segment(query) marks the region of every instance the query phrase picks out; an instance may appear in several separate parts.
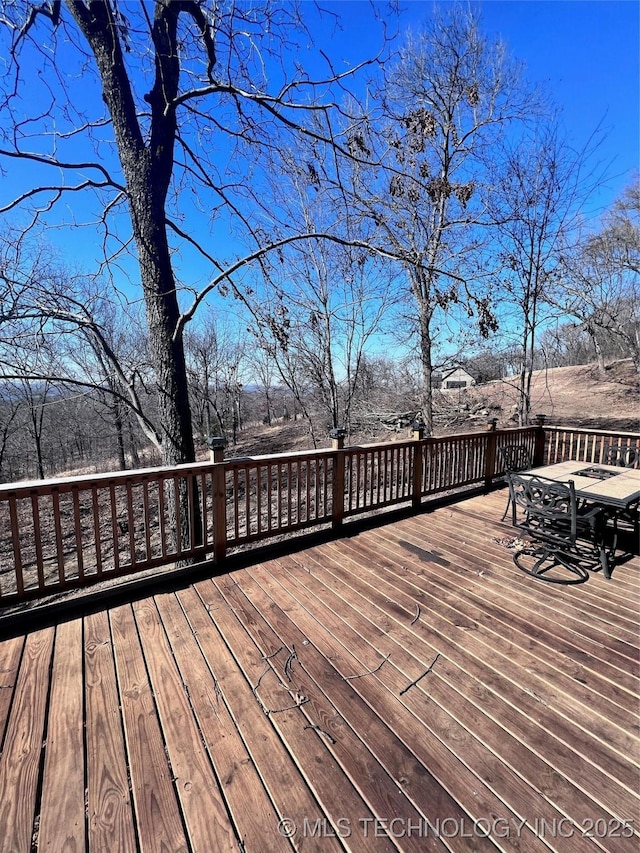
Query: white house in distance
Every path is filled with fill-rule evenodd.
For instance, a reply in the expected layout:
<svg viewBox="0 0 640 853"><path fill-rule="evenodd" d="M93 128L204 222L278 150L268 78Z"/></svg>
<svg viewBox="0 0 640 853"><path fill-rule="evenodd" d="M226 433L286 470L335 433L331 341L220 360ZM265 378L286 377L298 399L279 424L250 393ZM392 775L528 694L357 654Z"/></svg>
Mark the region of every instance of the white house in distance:
<svg viewBox="0 0 640 853"><path fill-rule="evenodd" d="M451 390L469 387L475 385L476 381L467 371L460 367L458 367L443 374L441 388L443 390Z"/></svg>

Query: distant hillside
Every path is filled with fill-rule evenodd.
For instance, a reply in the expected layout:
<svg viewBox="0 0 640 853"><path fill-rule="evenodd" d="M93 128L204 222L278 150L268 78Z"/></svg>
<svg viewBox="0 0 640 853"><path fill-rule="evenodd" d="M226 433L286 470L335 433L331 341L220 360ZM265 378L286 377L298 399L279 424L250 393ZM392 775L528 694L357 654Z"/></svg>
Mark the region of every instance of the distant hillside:
<svg viewBox="0 0 640 853"><path fill-rule="evenodd" d="M630 360L614 362L607 369L605 377L600 377L595 364L550 369L534 373L532 413L546 413L548 423L553 424L635 431L640 430L640 385ZM511 378L466 389L435 393L436 422L435 435L459 432L485 430L488 417L498 417L498 427L514 426L517 395L515 388L518 379ZM297 451L312 448L308 426L304 420L275 422L273 426L257 425L241 432L237 446L228 445L226 452L227 457ZM397 431L381 429L374 435L353 435L349 442L353 444L406 439L411 432L407 427ZM327 436L319 436L320 446L328 447L331 439ZM201 456L206 459L208 454L203 450Z"/></svg>
<svg viewBox="0 0 640 853"><path fill-rule="evenodd" d="M614 429L637 431L640 427L640 385L631 360L622 360L608 364L605 377L600 376L595 364L564 367L534 372L532 390L532 414L546 413L548 423L592 427L608 427ZM467 406L472 418L480 407L499 419L499 425L506 425L513 419L517 401L517 376L471 388L460 393L457 406ZM457 397L459 392L447 392L452 396Z"/></svg>

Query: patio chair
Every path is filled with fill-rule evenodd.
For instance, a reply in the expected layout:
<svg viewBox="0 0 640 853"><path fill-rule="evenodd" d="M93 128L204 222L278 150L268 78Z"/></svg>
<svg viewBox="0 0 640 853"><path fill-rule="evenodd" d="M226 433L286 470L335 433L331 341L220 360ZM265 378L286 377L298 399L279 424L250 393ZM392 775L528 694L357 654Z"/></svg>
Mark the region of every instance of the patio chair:
<svg viewBox="0 0 640 853"><path fill-rule="evenodd" d="M514 444L503 446L497 449L503 464L505 474L507 475L531 468L532 462L529 451L524 444ZM510 493L503 515L501 519L503 522L509 512L510 506L512 509L512 523L515 527L516 521L516 507L512 502Z"/></svg>
<svg viewBox="0 0 640 853"><path fill-rule="evenodd" d="M578 503L573 480L562 482L538 476L522 476L518 474L509 474L510 497L515 507L522 510L522 520L516 525L532 539L532 543L514 554L514 561L518 568L536 578L554 583L571 584L586 582L590 570L602 568L605 578L610 578L610 556L615 548L615 539L609 553L605 542L606 514L601 507Z"/></svg>
<svg viewBox="0 0 640 853"><path fill-rule="evenodd" d="M623 446L619 444L604 444L602 463L628 468L634 468L636 464L636 460L640 458L640 454L637 447Z"/></svg>

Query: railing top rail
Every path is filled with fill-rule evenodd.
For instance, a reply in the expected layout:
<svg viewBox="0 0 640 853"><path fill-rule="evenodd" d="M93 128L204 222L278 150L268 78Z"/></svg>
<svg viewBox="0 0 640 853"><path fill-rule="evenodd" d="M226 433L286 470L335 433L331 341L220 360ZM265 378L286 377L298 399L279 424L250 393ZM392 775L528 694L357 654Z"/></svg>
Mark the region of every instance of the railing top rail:
<svg viewBox="0 0 640 853"><path fill-rule="evenodd" d="M182 475L213 471L217 465L224 465L228 471L254 464L282 463L307 458L328 458L336 452L329 447L274 454L269 454L230 458L216 464L209 460L172 466L157 466L125 471L78 475L68 477L0 484L0 498L27 496L35 491L42 493L69 491L75 488L90 488L94 486L114 485L130 483L140 483L153 478L167 478ZM596 430L544 424L544 429L549 432L568 431L579 433L608 436L616 436L640 440L640 434L613 430ZM343 447L345 451L373 451L391 448L402 448L414 444L416 439L408 438L400 441L365 443ZM482 431L473 431L448 435L422 438L423 443L434 443L482 437L490 433ZM537 428L533 425L522 427L500 427L494 434L509 434L526 433Z"/></svg>
<svg viewBox="0 0 640 853"><path fill-rule="evenodd" d="M209 470L214 467L214 463L207 461L171 466L160 466L116 472L109 472L80 475L62 478L52 478L41 480L19 481L12 483L0 484L0 498L5 498L10 495L23 494L28 494L36 490L40 492L69 490L75 487L85 487L89 488L93 485L109 485L113 483L142 482L147 479L164 476L170 477L182 473L196 473L203 470Z"/></svg>
<svg viewBox="0 0 640 853"><path fill-rule="evenodd" d="M621 437L640 440L640 432L630 432L613 429L594 429L578 427L574 427L566 425L554 425L544 424L545 431L556 431L595 435Z"/></svg>
<svg viewBox="0 0 640 853"><path fill-rule="evenodd" d="M421 441L425 443L445 442L451 440L467 439L472 438L485 437L489 434L489 430L475 430L466 432L457 433L435 436L425 436ZM395 447L401 447L414 444L417 439L410 438L399 441L390 441L384 442L364 443L356 445L345 445L344 450L371 450ZM492 434L507 434L530 432L538 428L534 425L526 426L501 427Z"/></svg>
<svg viewBox="0 0 640 853"><path fill-rule="evenodd" d="M269 454L259 454L247 456L224 458L223 464L229 469L236 467L245 467L253 463L260 464L267 464L271 462L285 462L292 460L303 458L314 458L331 456L334 451L330 448L320 448Z"/></svg>
<svg viewBox="0 0 640 853"><path fill-rule="evenodd" d="M500 427L495 430L477 430L461 433L456 433L438 436L432 436L430 440L443 441L454 439L465 439L492 434L510 434L531 432L537 429L536 425L532 424L526 426Z"/></svg>
<svg viewBox="0 0 640 853"><path fill-rule="evenodd" d="M415 439L411 438L407 438L397 441L376 442L345 445L343 449L349 451L360 451L358 450L369 452L379 449L390 448L397 448L409 446L415 443Z"/></svg>
<svg viewBox="0 0 640 853"><path fill-rule="evenodd" d="M40 480L26 480L0 484L0 499L18 493L28 494L35 490L42 492L68 490L74 487L90 487L94 485L107 485L131 482L135 483L157 477L169 477L182 474L197 473L214 470L218 464L230 468L234 466L243 467L252 462L285 461L296 458L306 457L330 456L334 452L330 447L312 450L304 450L291 453L272 454L230 458L217 463L208 460L171 466L159 466L115 472L111 472L77 475L63 478L57 477Z"/></svg>

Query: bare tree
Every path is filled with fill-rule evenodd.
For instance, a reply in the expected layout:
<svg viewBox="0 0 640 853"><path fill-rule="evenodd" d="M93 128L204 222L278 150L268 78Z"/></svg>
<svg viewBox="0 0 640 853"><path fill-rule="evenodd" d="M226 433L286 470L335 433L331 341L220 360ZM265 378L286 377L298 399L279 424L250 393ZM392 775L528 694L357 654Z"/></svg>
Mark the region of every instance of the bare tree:
<svg viewBox="0 0 640 853"><path fill-rule="evenodd" d="M636 277L640 275L640 175L636 174L605 216L602 229L588 242L591 252L607 260L611 269L631 274Z"/></svg>
<svg viewBox="0 0 640 853"><path fill-rule="evenodd" d="M0 383L0 479L7 479L5 472L5 457L10 439L19 426L18 416L22 403L20 398L13 383L4 381Z"/></svg>
<svg viewBox="0 0 640 853"><path fill-rule="evenodd" d="M25 429L30 439L31 447L31 457L35 460L36 476L40 479L45 479L45 465L43 449L43 430L45 407L54 389L52 384L49 380L35 382L26 375L15 383L15 387L20 395L27 414L24 423ZM24 372L28 375L28 367Z"/></svg>
<svg viewBox="0 0 640 853"><path fill-rule="evenodd" d="M360 432L370 437L377 437L381 431L398 432L412 423L420 412L421 387L416 379L417 373L414 365L410 359L399 359L386 356L373 356L365 355L362 360L353 404L352 419L354 427Z"/></svg>
<svg viewBox="0 0 640 853"><path fill-rule="evenodd" d="M248 357L249 369L254 375L264 396L264 410L263 421L266 425L271 426L275 411L274 404L274 399L275 391L274 384L277 374L273 359L258 345Z"/></svg>
<svg viewBox="0 0 640 853"><path fill-rule="evenodd" d="M603 340L612 337L618 341L623 350L633 361L637 374L640 372L640 185L636 177L605 216L600 228L580 241L571 253L567 253L563 260L563 291L560 303L567 312L578 319L593 341L600 368L604 372Z"/></svg>
<svg viewBox="0 0 640 853"><path fill-rule="evenodd" d="M316 441L319 429L325 432L336 427L351 429L351 412L363 356L372 338L382 333L382 318L392 301L390 282L378 263L362 250L338 245L326 240L317 240L291 247L281 255L281 262L258 287L251 307L259 335L260 345L301 407L310 425L312 439ZM312 209L305 204L301 215L312 217Z"/></svg>
<svg viewBox="0 0 640 853"><path fill-rule="evenodd" d="M543 353L545 364L550 367L558 367L590 363L593 359L595 353L600 372L605 373L605 349L601 344L600 336L594 341L580 322L557 322L556 324L544 329L539 337L539 346Z"/></svg>
<svg viewBox="0 0 640 853"><path fill-rule="evenodd" d="M123 410L131 410L147 437L160 451L161 433L150 413L144 381L149 373L146 357L145 335L134 309L127 310L102 280L79 274L59 264L51 253L41 250L29 266L24 258L14 259L20 266L0 270L0 283L20 294L12 306L11 317L0 325L0 376L10 380L27 378L35 382L48 382L81 392L94 392L122 423ZM15 369L18 354L19 370Z"/></svg>
<svg viewBox="0 0 640 853"><path fill-rule="evenodd" d="M0 156L5 163L32 164L35 182L1 204L3 213L24 209L31 215L27 227L45 220L59 200L91 194L103 232L104 262L112 272L130 248L134 251L146 310L150 356L156 380L159 438L166 465L195 459L183 339L184 327L208 292L223 285L234 271L274 249L249 219L257 196L260 152L280 146L282 133L315 135L306 124L310 116L321 111L326 117L323 140L348 155L333 137L330 113L337 108L331 97L332 84L343 88L355 69L337 74L326 59L327 73L315 84L297 62L287 63L287 57L296 55L296 38L310 38L294 3L241 4L169 0L124 4L104 0L49 0L45 2L3 3L1 38L11 65L2 85L4 126ZM205 261L214 272L210 283L181 307L175 250L178 246ZM199 217L203 209L224 238L235 228L253 245L246 257L221 251L208 236L181 222ZM49 169L53 178L36 182ZM289 234L285 243L305 235Z"/></svg>
<svg viewBox="0 0 640 853"><path fill-rule="evenodd" d="M207 312L201 317L198 325L189 329L185 337L186 352L191 394L200 438L204 441L209 436L230 434L234 445L237 440L237 434L241 424L241 411L242 371L245 347L238 334L238 329L233 329L229 323L216 322L212 312Z"/></svg>
<svg viewBox="0 0 640 853"><path fill-rule="evenodd" d="M501 313L505 332L516 343L518 352L518 420L520 425L528 424L530 416L532 376L539 332L557 311L557 292L562 288L561 263L576 236L582 206L598 180L595 170L600 164L590 165L594 152L593 139L577 152L560 136L555 121L537 124L518 141L503 145L501 158L506 167L497 184L498 191L493 195L493 216L502 223L496 233L501 274L498 282L504 308Z"/></svg>
<svg viewBox="0 0 640 853"><path fill-rule="evenodd" d="M490 222L486 214L488 161L493 155L495 141L506 132L508 126L530 114L533 100L522 85L518 67L508 59L504 47L482 37L476 16L469 8L458 3L436 8L428 27L418 34L408 36L397 63L387 66L385 86L379 95L383 116L377 127L371 126L353 141L368 155L371 148L387 170L358 167L352 170L355 203L378 229L378 245L386 245L406 271L414 332L417 337L423 384L421 412L429 433L433 425L432 386L438 318L446 314L452 305L460 302L485 336L495 327L487 292L479 275L478 253L486 236L481 231Z"/></svg>
<svg viewBox="0 0 640 853"><path fill-rule="evenodd" d="M303 233L318 235L305 241L290 242L262 262L259 273L246 282L240 297L251 318L250 327L265 358L291 393L309 425L312 442L316 445L319 434L336 427L350 429L350 414L363 355L372 342L383 335L397 297L397 278L382 261L391 254L371 242L371 228L351 203L347 191L339 192L347 167L315 139L292 148L280 148L273 158L272 178L263 194L265 225L272 240L287 233L294 221ZM362 153L353 143L353 131L346 128L343 134L356 161Z"/></svg>

